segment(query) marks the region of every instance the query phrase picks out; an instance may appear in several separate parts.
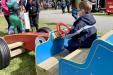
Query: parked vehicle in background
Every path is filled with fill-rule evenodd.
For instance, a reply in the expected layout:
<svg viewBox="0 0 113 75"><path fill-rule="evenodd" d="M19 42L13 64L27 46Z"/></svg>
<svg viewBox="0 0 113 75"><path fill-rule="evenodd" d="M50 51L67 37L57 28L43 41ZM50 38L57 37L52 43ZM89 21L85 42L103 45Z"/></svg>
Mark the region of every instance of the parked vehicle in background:
<svg viewBox="0 0 113 75"><path fill-rule="evenodd" d="M112 14L113 14L113 0L106 0L106 14L109 14L107 15Z"/></svg>
<svg viewBox="0 0 113 75"><path fill-rule="evenodd" d="M88 0L92 2L93 6L93 10L91 11L102 11L100 10L105 11L106 7L106 0Z"/></svg>

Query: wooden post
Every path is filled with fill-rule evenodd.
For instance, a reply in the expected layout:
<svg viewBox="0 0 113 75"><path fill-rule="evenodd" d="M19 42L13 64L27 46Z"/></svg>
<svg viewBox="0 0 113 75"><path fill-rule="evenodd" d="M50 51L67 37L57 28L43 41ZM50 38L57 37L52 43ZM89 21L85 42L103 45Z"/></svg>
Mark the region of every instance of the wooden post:
<svg viewBox="0 0 113 75"><path fill-rule="evenodd" d="M10 51L11 56L9 57L14 57L21 54L25 52L26 51L22 48L17 48L19 49L16 49L12 51Z"/></svg>
<svg viewBox="0 0 113 75"><path fill-rule="evenodd" d="M14 42L16 43L8 44L8 46L10 50L18 47L22 47L23 46L23 42Z"/></svg>
<svg viewBox="0 0 113 75"><path fill-rule="evenodd" d="M14 42L16 43L8 44L8 46L10 50L10 54L11 56L9 57L14 57L21 54L25 52L25 50L21 47L23 46L23 42Z"/></svg>

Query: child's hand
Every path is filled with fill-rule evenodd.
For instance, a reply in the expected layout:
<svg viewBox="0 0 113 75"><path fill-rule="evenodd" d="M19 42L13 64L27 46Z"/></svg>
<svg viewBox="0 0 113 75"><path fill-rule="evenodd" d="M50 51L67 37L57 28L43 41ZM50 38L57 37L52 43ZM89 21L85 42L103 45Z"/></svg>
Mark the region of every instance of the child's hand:
<svg viewBox="0 0 113 75"><path fill-rule="evenodd" d="M61 37L61 35L56 31L54 31L53 35L54 39Z"/></svg>
<svg viewBox="0 0 113 75"><path fill-rule="evenodd" d="M67 39L71 39L72 35L73 34L69 34L64 37Z"/></svg>

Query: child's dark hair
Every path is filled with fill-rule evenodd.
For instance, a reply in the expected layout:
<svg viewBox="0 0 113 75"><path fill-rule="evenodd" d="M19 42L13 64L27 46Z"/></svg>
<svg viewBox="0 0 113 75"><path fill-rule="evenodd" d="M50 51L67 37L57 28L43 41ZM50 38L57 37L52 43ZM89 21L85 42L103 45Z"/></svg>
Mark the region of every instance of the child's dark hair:
<svg viewBox="0 0 113 75"><path fill-rule="evenodd" d="M79 8L80 10L84 10L86 12L90 12L92 9L92 3L91 2L87 0L84 0L79 3Z"/></svg>

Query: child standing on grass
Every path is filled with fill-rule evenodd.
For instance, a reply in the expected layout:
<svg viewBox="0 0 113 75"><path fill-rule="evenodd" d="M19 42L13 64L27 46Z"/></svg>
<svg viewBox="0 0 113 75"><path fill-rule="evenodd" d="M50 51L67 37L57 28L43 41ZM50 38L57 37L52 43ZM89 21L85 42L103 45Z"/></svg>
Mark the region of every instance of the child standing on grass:
<svg viewBox="0 0 113 75"><path fill-rule="evenodd" d="M9 2L7 2L8 9L10 14L9 17L9 18L11 25L9 29L13 31L8 32L10 33L8 34L13 34L17 32L17 25L20 29L20 32L25 32L24 26L20 19L19 18L17 14L18 14L19 7L16 1L12 0Z"/></svg>
<svg viewBox="0 0 113 75"><path fill-rule="evenodd" d="M19 3L19 16L22 22L24 23L24 14L26 11L24 5L25 4L21 1L23 0L20 0Z"/></svg>
<svg viewBox="0 0 113 75"><path fill-rule="evenodd" d="M79 9L80 9L79 13L78 13L80 17L77 19L78 20L74 22L72 30L70 32L66 37L68 38L72 37L71 38L68 43L68 47L65 48L71 52L79 48L90 48L93 42L97 37L97 30L95 26L96 21L93 15L91 14L92 6L91 2L90 2L86 0L83 1L81 1L79 5Z"/></svg>

